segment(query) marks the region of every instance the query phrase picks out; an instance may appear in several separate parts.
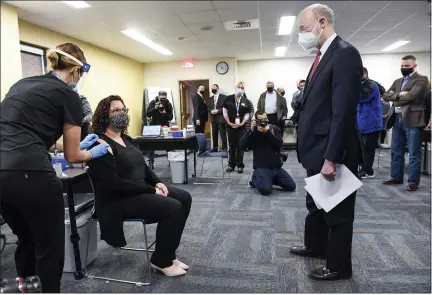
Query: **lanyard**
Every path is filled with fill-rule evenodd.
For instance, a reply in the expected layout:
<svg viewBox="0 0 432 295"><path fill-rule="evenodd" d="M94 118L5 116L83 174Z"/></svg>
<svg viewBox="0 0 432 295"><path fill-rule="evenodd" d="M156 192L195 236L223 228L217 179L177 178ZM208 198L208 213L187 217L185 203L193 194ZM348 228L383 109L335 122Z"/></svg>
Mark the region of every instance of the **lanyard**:
<svg viewBox="0 0 432 295"><path fill-rule="evenodd" d="M238 102L235 97L236 109L237 113L237 117L239 117L239 111L240 103L240 99Z"/></svg>

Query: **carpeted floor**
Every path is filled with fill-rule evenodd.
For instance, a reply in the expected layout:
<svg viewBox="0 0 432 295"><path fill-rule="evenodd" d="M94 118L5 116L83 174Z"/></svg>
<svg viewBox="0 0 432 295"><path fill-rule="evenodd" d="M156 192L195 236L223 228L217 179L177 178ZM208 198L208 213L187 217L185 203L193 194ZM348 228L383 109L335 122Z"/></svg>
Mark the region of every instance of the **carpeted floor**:
<svg viewBox="0 0 432 295"><path fill-rule="evenodd" d="M394 293L431 293L431 189L430 176L422 176L420 191L407 193L402 185L390 187L381 185L381 181L389 176L389 150L377 155L381 162L375 161L376 177L365 181L357 196L353 244L354 275L351 280L324 282L311 280L307 276L308 270L323 264L324 260L293 256L289 252L290 245L302 245L304 222L306 212L304 182L305 172L297 162L295 152L289 151L289 159L283 166L294 178L298 186L296 192L290 193L276 191L270 196L261 196L246 186L250 175L252 154L246 153L246 169L243 175L232 173L231 178L224 183L199 185L176 185L189 191L193 197L192 210L177 254L179 258L190 266L189 274L179 278L168 278L156 273L152 286L144 287L86 279L76 282L71 274L64 274L61 291L69 293L111 292L204 293L246 292L251 293L279 292L324 293L373 293L377 292ZM94 274L134 280L145 280L147 262L144 253L115 250L103 242L99 242L99 256L87 270ZM15 273L13 259L14 245L8 245L3 256L3 277L13 277ZM126 224L125 229L130 245L139 246L142 241L142 228L137 224ZM203 176L221 176L220 159L206 159ZM155 170L158 175L171 175L165 158L158 158L155 164ZM154 239L154 225L149 230L150 241ZM10 240L15 239L6 228Z"/></svg>

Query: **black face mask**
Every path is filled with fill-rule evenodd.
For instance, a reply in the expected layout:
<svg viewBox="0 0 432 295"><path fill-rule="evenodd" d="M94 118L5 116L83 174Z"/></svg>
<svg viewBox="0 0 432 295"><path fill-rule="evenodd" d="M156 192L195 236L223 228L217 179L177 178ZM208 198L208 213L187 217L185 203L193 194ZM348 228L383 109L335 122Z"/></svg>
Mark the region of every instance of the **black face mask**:
<svg viewBox="0 0 432 295"><path fill-rule="evenodd" d="M124 130L128 127L129 121L129 117L127 113L123 111L109 117L110 123L111 126L117 129Z"/></svg>
<svg viewBox="0 0 432 295"><path fill-rule="evenodd" d="M267 87L267 91L270 93L272 93L274 89L273 87Z"/></svg>
<svg viewBox="0 0 432 295"><path fill-rule="evenodd" d="M284 96L285 92L283 91L280 92L281 96Z"/></svg>
<svg viewBox="0 0 432 295"><path fill-rule="evenodd" d="M205 93L205 90L201 90L200 93L203 94Z"/></svg>
<svg viewBox="0 0 432 295"><path fill-rule="evenodd" d="M212 89L211 93L212 92L214 94L218 93L217 92L217 89Z"/></svg>
<svg viewBox="0 0 432 295"><path fill-rule="evenodd" d="M401 68L401 72L404 77L408 76L413 73L413 68Z"/></svg>

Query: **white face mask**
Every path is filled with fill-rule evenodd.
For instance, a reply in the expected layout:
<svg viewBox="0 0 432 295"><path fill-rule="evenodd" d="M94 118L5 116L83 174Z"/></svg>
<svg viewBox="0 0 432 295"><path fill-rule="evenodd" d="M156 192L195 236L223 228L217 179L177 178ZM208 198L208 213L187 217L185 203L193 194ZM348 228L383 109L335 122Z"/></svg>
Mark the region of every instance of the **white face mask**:
<svg viewBox="0 0 432 295"><path fill-rule="evenodd" d="M300 32L299 35L298 42L301 47L306 51L315 48L317 48L318 42L318 40L323 30L322 28L321 31L318 36L315 36L312 32L315 28L318 23L318 20L311 32Z"/></svg>
<svg viewBox="0 0 432 295"><path fill-rule="evenodd" d="M235 94L238 96L242 95L244 92L244 90L240 88L238 88L235 90Z"/></svg>

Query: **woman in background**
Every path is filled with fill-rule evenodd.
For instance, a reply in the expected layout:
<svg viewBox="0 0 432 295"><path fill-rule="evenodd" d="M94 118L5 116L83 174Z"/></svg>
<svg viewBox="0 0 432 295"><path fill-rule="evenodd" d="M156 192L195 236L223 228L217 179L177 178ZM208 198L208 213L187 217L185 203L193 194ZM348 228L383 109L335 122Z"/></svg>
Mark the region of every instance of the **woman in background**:
<svg viewBox="0 0 432 295"><path fill-rule="evenodd" d="M228 126L227 127L229 146L229 156L227 172L232 172L237 165L238 173L243 173L244 165L243 161L244 153L243 149L240 146L240 140L246 132L246 124L249 118L250 112L250 102L244 95L245 86L243 82L238 82L236 85L235 93L226 97L222 106L223 108L223 114Z"/></svg>
<svg viewBox="0 0 432 295"><path fill-rule="evenodd" d="M191 207L192 199L189 193L181 189L165 186L152 170L147 166L140 150L136 148L131 138L126 134L129 122L128 112L121 97L114 94L100 101L93 116L92 129L102 139L110 145L110 152L98 159L89 162L90 171L95 185L96 210L100 225L101 233L101 238L114 247L122 247L126 245L123 230L123 220L128 219L145 219L157 221L156 242L155 251L151 258L151 267L170 277L184 275L189 267L178 260L175 253L180 243L181 238Z"/></svg>

